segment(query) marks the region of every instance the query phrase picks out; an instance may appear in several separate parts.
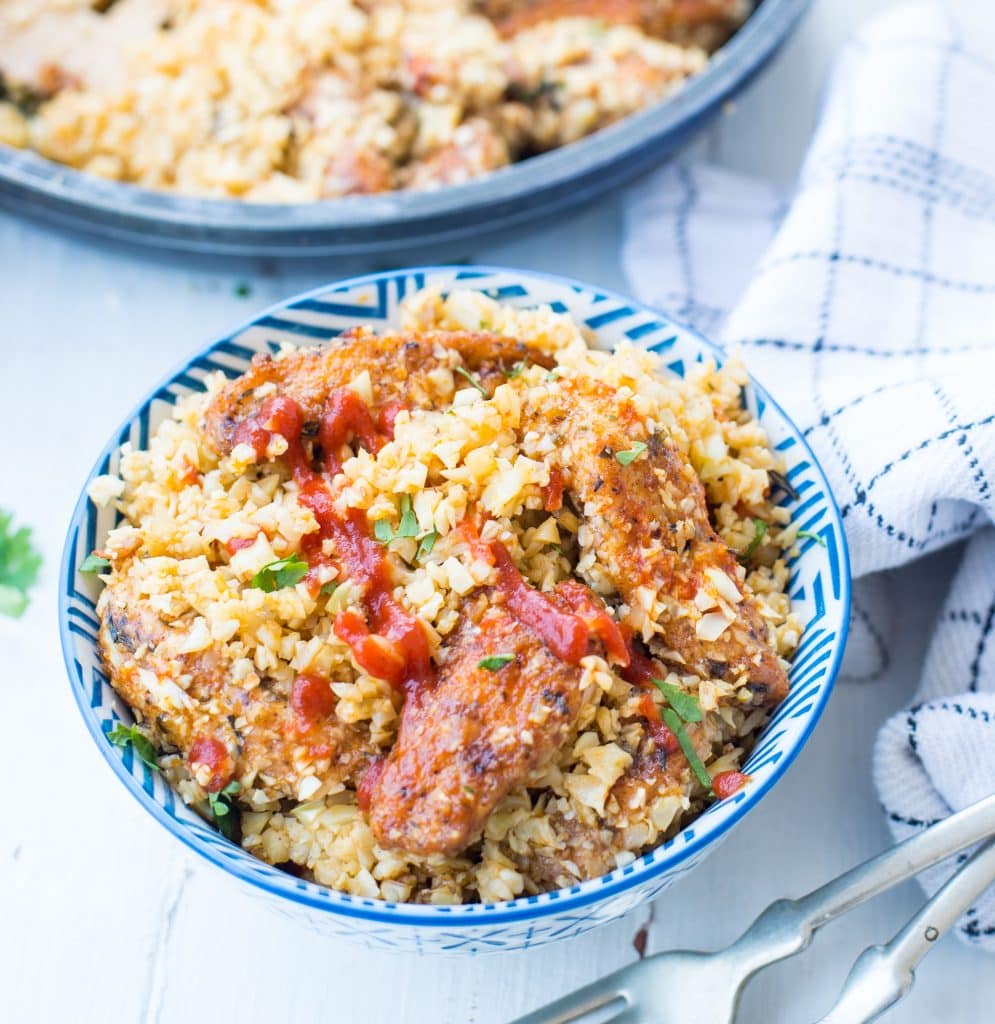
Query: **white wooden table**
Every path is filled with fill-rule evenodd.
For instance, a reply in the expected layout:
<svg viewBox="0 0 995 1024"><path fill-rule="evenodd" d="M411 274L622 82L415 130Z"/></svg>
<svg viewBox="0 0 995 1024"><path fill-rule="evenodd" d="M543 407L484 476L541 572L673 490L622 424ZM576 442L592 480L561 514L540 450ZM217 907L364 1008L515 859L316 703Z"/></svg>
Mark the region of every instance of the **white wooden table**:
<svg viewBox="0 0 995 1024"><path fill-rule="evenodd" d="M813 739L786 779L700 870L639 915L579 939L523 954L471 960L429 960L371 953L343 941L319 940L263 907L164 833L116 783L78 719L57 647L55 575L69 512L92 457L139 394L185 354L271 301L370 265L324 260L291 263L163 256L76 238L0 214L0 424L7 466L0 503L34 526L47 563L28 615L17 624L0 618L0 702L9 778L0 830L0 1021L32 1021L363 1021L372 1024L497 1024L636 958L633 937L648 920L648 951L679 945L708 948L730 941L759 909L778 896L803 893L889 842L868 775L875 728L910 695L950 560L942 555L914 568L893 591L905 644L883 684L840 687ZM773 67L698 148L730 165L790 181L803 154L828 58L858 19L889 4L884 0L818 0L808 22ZM919 891L910 884L828 928L806 956L763 974L748 990L741 1020L753 1024L814 1021L832 1001L852 959L865 946L889 936L919 903ZM617 258L620 201L616 195L562 224L429 253L402 253L404 263L455 257L553 270L624 289ZM993 1019L995 971L991 960L948 940L925 962L914 994L889 1020L979 1022Z"/></svg>

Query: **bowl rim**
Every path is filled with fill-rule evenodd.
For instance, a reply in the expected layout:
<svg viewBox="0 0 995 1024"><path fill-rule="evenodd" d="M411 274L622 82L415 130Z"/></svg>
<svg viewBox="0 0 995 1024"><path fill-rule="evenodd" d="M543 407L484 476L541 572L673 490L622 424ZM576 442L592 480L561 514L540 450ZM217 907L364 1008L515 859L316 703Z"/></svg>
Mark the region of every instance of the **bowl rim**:
<svg viewBox="0 0 995 1024"><path fill-rule="evenodd" d="M181 827L141 785L111 748L94 716L89 714L79 687L72 685L75 661L68 612L69 594L74 588L78 525L89 506L88 486L120 444L124 431L148 405L195 361L256 324L262 318L305 300L326 295L332 288L357 287L404 275L424 274L427 282L432 275L451 273L503 274L520 280L537 279L586 294L594 294L661 316L723 360L727 356L716 344L672 316L614 291L562 275L486 264L441 264L398 268L335 280L269 305L210 343L201 345L158 380L120 422L88 472L70 518L59 571L58 617L62 652L73 696L85 725L105 761L134 798L174 837L219 869L273 898L287 899L310 908L379 923L454 928L513 923L578 909L620 894L672 870L724 837L780 781L810 738L833 692L849 631L852 583L848 545L839 507L821 465L799 428L764 388L750 376L752 390L780 416L810 461L827 501L827 506L839 537L841 623L823 688L809 711L797 741L784 752L766 780L745 790L742 799L721 822L700 830L678 850L668 852L663 843L629 865L575 885L509 901L442 906L395 903L350 894L295 879L292 887L278 887L257 871L243 870L238 860L224 852L228 847L202 841L193 829ZM273 871L285 874L231 843L237 853Z"/></svg>
<svg viewBox="0 0 995 1024"><path fill-rule="evenodd" d="M429 241L455 239L492 227L505 227L539 213L545 214L580 201L649 168L663 140L676 140L751 79L789 37L813 0L763 0L728 41L713 54L707 66L666 97L579 140L460 183L433 190L392 192L292 203L255 203L231 198L191 196L100 178L43 157L35 151L0 146L0 196L21 200L13 206L79 225L103 235L177 250L265 255L312 256L319 253L386 252L397 245L421 245Z"/></svg>

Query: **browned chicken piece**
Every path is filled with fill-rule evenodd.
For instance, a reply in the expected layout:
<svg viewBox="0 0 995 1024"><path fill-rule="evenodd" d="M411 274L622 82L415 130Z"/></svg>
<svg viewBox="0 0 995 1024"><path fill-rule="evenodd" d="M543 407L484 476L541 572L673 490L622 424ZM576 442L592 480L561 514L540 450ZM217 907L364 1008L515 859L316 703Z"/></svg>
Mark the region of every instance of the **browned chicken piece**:
<svg viewBox="0 0 995 1024"><path fill-rule="evenodd" d="M496 23L499 32L506 37L543 22L568 17L586 17L610 23L638 25L649 34L669 41L701 46L709 50L719 45L743 22L751 5L745 0L480 0L478 8Z"/></svg>
<svg viewBox="0 0 995 1024"><path fill-rule="evenodd" d="M597 590L612 589L630 609L640 607L646 587L670 607L659 622L664 649L652 652L679 671L692 672L704 678L744 679L754 694L754 703L772 706L787 696L788 678L769 642L767 627L754 601L746 595L734 555L709 522L704 490L695 472L674 444L660 433L647 437L643 421L630 402L620 401L614 389L587 378L565 380L558 396L555 392L539 406L523 407L521 429L552 433L565 491L583 516L588 537L583 549L594 552L597 566L587 581ZM702 616L693 601L711 568L725 575L741 599L735 606L736 618L715 641L699 638L695 623ZM639 441L649 447L624 466L615 455L629 450Z"/></svg>
<svg viewBox="0 0 995 1024"><path fill-rule="evenodd" d="M441 391L436 370L459 366L475 376L488 390L507 379L504 372L525 359L547 367L553 366L549 356L517 340L492 333L431 331L380 335L359 331L346 333L320 347L297 350L281 358L256 356L247 372L224 387L213 399L207 413L207 435L220 452L230 452L236 427L257 411L266 397L256 394L261 385L275 384L280 395L296 400L302 408L305 425L320 419L331 392L348 385L366 369L372 382L374 408L379 410L389 403L398 402L409 408L437 408L450 403L453 391ZM472 386L465 378L455 377L455 389Z"/></svg>
<svg viewBox="0 0 995 1024"><path fill-rule="evenodd" d="M49 0L20 0L0 4L0 77L15 96L21 91L33 96L48 97L63 88L83 85L100 89L113 89L125 83L127 73L125 55L133 45L152 39L170 12L169 0L117 0L111 3L88 0L63 0L56 4Z"/></svg>
<svg viewBox="0 0 995 1024"><path fill-rule="evenodd" d="M298 675L290 692L279 692L264 681L248 691L231 679L230 668L212 647L196 653L182 653L191 631L167 625L132 588L128 577L116 577L104 588L98 608L101 616L99 643L113 686L150 729L157 746L179 749L195 777L208 791L216 791L234 778L263 791L271 798L299 798L300 781L311 774L323 782L344 782L358 778L377 750L363 729L341 722L334 714L336 699L326 678Z"/></svg>
<svg viewBox="0 0 995 1024"><path fill-rule="evenodd" d="M420 855L457 853L476 839L498 801L555 753L570 733L582 705L581 670L554 656L535 633L494 601L494 595L478 595L465 605L460 626L447 643L436 686L406 702L397 741L368 791L371 826L381 845ZM514 655L507 664L485 667L487 657Z"/></svg>

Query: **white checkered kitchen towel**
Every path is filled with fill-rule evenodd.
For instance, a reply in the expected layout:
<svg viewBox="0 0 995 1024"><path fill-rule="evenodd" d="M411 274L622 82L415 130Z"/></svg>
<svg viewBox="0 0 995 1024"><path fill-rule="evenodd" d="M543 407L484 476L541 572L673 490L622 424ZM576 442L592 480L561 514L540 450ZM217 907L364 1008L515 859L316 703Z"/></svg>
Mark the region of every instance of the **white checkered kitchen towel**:
<svg viewBox="0 0 995 1024"><path fill-rule="evenodd" d="M856 576L864 577L972 535L941 614L912 706L882 727L875 755L875 780L894 835L899 839L995 790L995 418L995 3L952 1L905 4L872 21L842 53L828 87L825 106L796 190L789 198L773 186L706 166L669 166L632 192L628 205L624 262L633 290L643 300L666 309L731 347L740 345L751 370L786 407L818 455L842 509ZM848 673L872 679L888 656L873 577L857 585ZM993 890L960 922L961 938L995 952L995 897ZM932 892L951 869L941 867L923 880Z"/></svg>

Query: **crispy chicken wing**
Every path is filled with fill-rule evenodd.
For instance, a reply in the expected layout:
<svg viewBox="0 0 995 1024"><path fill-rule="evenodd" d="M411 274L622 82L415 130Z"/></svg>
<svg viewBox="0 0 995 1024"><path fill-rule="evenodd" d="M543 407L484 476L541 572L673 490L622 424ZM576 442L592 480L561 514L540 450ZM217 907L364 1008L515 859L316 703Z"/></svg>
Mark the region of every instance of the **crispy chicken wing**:
<svg viewBox="0 0 995 1024"><path fill-rule="evenodd" d="M300 797L300 781L311 775L323 782L345 782L363 771L376 749L363 729L341 722L334 714L336 700L327 679L299 675L289 693L282 693L264 682L247 691L231 678L230 669L213 647L186 654L183 648L194 645L190 630L167 625L132 586L128 577L115 577L103 591L99 607L101 614L100 647L114 687L150 728L159 746L176 747L183 753L195 777L211 792L236 777L273 797Z"/></svg>
<svg viewBox="0 0 995 1024"><path fill-rule="evenodd" d="M369 791L371 827L382 845L418 854L456 853L476 839L498 801L555 753L568 735L582 706L581 670L554 656L536 634L486 594L466 602L460 626L448 644L436 686L406 703L397 741ZM513 659L502 665L484 659L511 654Z"/></svg>
<svg viewBox="0 0 995 1024"><path fill-rule="evenodd" d="M281 396L291 398L300 404L306 426L320 419L330 395L368 371L372 386L374 410L380 411L388 403L399 402L410 408L438 408L452 400L453 386L440 371L458 366L477 376L485 387L505 380L503 371L526 359L547 367L553 365L549 356L517 340L492 333L429 331L378 336L367 332L348 332L320 347L296 350L280 358L257 356L248 371L224 387L213 399L207 414L207 433L218 451L230 452L237 427L259 409L273 384ZM471 384L456 378L456 389Z"/></svg>
<svg viewBox="0 0 995 1024"><path fill-rule="evenodd" d="M644 609L648 595L667 609L658 620L660 633L654 653L676 668L708 678L746 679L758 704L775 705L787 695L787 677L768 641L767 627L754 601L746 595L736 558L709 522L704 490L694 470L670 440L660 433L649 436L631 401L620 400L616 390L584 377L565 381L558 394L523 409L522 429L553 433L566 492L582 515L585 525L581 554L594 554L594 565L585 572L595 590L613 590L631 610ZM713 640L701 626L703 615L695 600L712 569L729 581L722 589L739 600L726 604L735 611L735 619ZM637 441L648 446L631 460L618 461L618 453L635 451Z"/></svg>

